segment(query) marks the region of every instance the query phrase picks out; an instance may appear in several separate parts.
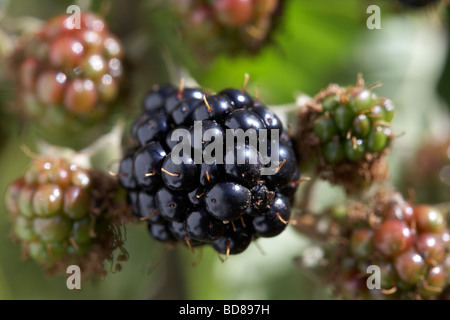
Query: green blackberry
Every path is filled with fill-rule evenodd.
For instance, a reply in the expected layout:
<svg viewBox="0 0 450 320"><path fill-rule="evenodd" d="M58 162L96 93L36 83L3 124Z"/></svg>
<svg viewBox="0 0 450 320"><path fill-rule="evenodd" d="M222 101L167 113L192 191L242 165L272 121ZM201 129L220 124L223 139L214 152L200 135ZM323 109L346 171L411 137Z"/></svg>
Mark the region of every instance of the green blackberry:
<svg viewBox="0 0 450 320"><path fill-rule="evenodd" d="M302 106L298 115L298 130L296 134L297 146L306 161L317 161L316 169L322 178L326 179L333 183L343 185L349 193L368 186L373 182L385 179L388 173L385 158L390 146L393 136L390 123L394 115L395 108L390 99L378 97L370 88L366 88L360 74L356 86L341 87L334 84L323 90L309 102Z"/></svg>

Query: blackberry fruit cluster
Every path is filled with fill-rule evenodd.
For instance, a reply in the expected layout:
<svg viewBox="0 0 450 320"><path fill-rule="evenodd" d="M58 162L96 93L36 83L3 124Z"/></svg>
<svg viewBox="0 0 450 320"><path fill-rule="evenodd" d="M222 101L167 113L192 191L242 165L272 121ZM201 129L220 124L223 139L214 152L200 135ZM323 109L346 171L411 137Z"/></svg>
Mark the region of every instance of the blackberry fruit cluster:
<svg viewBox="0 0 450 320"><path fill-rule="evenodd" d="M292 148L292 143L287 135L279 118L259 101L255 101L244 89L226 89L214 95L207 95L199 88L176 88L170 85L155 86L146 96L143 105L144 113L140 115L131 128L131 133L139 145L122 159L118 175L120 184L128 191L128 199L135 215L148 223L148 229L152 237L159 241L173 244L180 241L191 247L209 244L221 254L238 254L246 249L254 237L272 237L281 233L286 227L291 215L290 208L300 177L296 156ZM268 135L279 144L275 164L264 162L261 152L249 143L226 148L227 129L241 130L258 135L261 143L263 138L261 129L268 129ZM176 129L185 129L187 138L193 137L188 145L188 151L182 153L182 163L175 162L173 154L180 155L174 148L181 140L172 141L172 136ZM211 161L193 161L197 154L205 156L214 144L215 158ZM272 174L261 174L263 166ZM270 148L266 156L272 156ZM275 128L279 137L275 135Z"/></svg>
<svg viewBox="0 0 450 320"><path fill-rule="evenodd" d="M315 161L317 170L322 177L333 183L343 185L350 192L356 190L387 177L387 165L385 159L385 155L390 145L393 136L390 124L396 111L391 99L379 98L370 88L366 88L360 74L356 86L341 87L333 84L323 90L310 101L301 107L298 116L298 130L296 136L297 144L305 160Z"/></svg>
<svg viewBox="0 0 450 320"><path fill-rule="evenodd" d="M90 125L108 113L118 96L123 70L123 64L122 60L124 51L121 43L115 36L110 33L104 20L100 17L88 12L82 12L80 16L79 27L73 18L68 15L57 16L48 21L32 36L24 39L12 55L13 76L16 81L18 105L25 116L32 119L43 127L54 127L66 129L72 127L78 128L83 125Z"/></svg>
<svg viewBox="0 0 450 320"><path fill-rule="evenodd" d="M198 47L198 44L203 44L207 42L208 46L202 46L202 52L197 52L201 55L205 56L205 50L212 52L228 51L229 52L242 51L243 48L250 52L256 52L264 44L269 40L270 33L276 25L285 0L219 0L215 1L199 0L201 1L193 0L182 1L172 0L172 5L176 14L181 18L181 32L183 32L183 36L193 42L192 48Z"/></svg>
<svg viewBox="0 0 450 320"><path fill-rule="evenodd" d="M360 203L354 203L346 207L346 218L338 222L340 226L339 236L334 238L346 238L334 242L337 246L328 253L328 264L325 269L327 276L337 295L347 299L436 299L450 283L450 235L444 214L436 207L428 205L419 205L413 206L403 199L399 194L395 193L382 201L375 201L371 205ZM368 266L375 266L379 268L378 279L380 288L369 289L367 283L376 284L372 276L374 271L368 271Z"/></svg>
<svg viewBox="0 0 450 320"><path fill-rule="evenodd" d="M127 208L122 204L118 203L116 199L117 195L120 190L116 181L110 177L100 172L82 168L62 158L54 157L37 157L32 163L23 176L11 183L7 191L5 200L7 209L10 213L13 225L13 238L20 242L25 254L52 272L64 272L68 262L73 262L83 268L83 276L104 275L103 260L112 260L112 254L115 249L120 248L120 260L126 260L127 254L122 246L123 242L119 231L125 216L122 212Z"/></svg>

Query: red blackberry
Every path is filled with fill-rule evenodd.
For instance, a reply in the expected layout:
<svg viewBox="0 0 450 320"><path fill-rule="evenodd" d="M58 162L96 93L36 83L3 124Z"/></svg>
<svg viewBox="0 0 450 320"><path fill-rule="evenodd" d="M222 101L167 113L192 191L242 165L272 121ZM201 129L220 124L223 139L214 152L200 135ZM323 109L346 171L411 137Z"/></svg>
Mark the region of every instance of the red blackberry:
<svg viewBox="0 0 450 320"><path fill-rule="evenodd" d="M270 237L278 235L285 229L290 218L290 206L300 178L296 156L290 145L290 138L278 134L278 153L272 155L272 149L264 152L250 143L252 133L256 137L265 129L282 131L283 125L276 115L260 103L255 108L254 101L244 90L228 89L214 95L205 95L202 90L195 88L174 89L171 85L154 86L144 99L144 112L132 126L131 132L139 146L122 159L118 175L120 184L128 191L128 199L135 215L149 224L149 232L156 240L171 243L180 241L191 247L209 243L221 254L231 254L243 252L254 237ZM247 131L249 140L242 145L235 143L234 135L231 146L227 143L227 136L231 130ZM180 141L189 142L182 152L178 147ZM208 159L206 155L214 155L213 159ZM177 129L184 129L182 136ZM203 155L198 162L198 155Z"/></svg>
<svg viewBox="0 0 450 320"><path fill-rule="evenodd" d="M180 19L179 29L184 38L194 48L200 44L208 43L208 46L203 48L197 54L203 58L216 52L229 52L231 53L245 50L249 52L256 52L266 43L270 40L271 33L276 26L284 4L284 0L222 0L212 1L204 0L196 1L192 0L180 1L172 0L171 5L175 14ZM221 41L216 41L219 37Z"/></svg>
<svg viewBox="0 0 450 320"><path fill-rule="evenodd" d="M6 203L13 225L13 236L22 246L24 253L43 266L51 272L65 272L67 265L75 263L83 269L83 276L98 275L104 275L103 260L112 260L112 252L118 247L126 257L126 251L122 246L124 241L118 232L114 231L120 229L124 220L125 205L117 201L119 186L110 176L94 170L82 168L62 158L56 157L37 157L26 171L24 176L11 183L6 194Z"/></svg>
<svg viewBox="0 0 450 320"><path fill-rule="evenodd" d="M330 226L328 243L336 244L326 257L330 264L325 264L325 272L338 295L347 299L436 299L450 283L448 263L447 259L450 251L450 246L447 226L443 215L437 208L426 205L418 205L413 207L398 194L390 195L381 191L375 195L374 199L366 203L355 203L347 207L345 217L337 223L339 231L332 235ZM367 268L372 265L380 268L381 289L369 289L365 282L373 273L368 273ZM355 287L349 292L346 275L351 275L352 281L361 282L362 286ZM328 221L327 226L333 225Z"/></svg>
<svg viewBox="0 0 450 320"><path fill-rule="evenodd" d="M356 86L341 87L334 84L323 90L310 101L301 107L298 116L298 130L296 136L297 146L306 162L318 158L316 169L322 178L326 179L333 183L343 185L348 192L354 192L368 186L373 182L385 179L388 173L385 157L393 137L390 123L394 114L394 107L391 101L385 98L379 98L370 88L366 88L360 74Z"/></svg>
<svg viewBox="0 0 450 320"><path fill-rule="evenodd" d="M16 81L18 105L25 116L31 119L47 132L51 129L62 130L72 132L90 126L109 114L114 103L118 98L123 70L123 49L119 40L108 31L105 21L101 17L88 12L81 12L80 30L72 27L72 18L68 15L62 15L52 18L41 27L31 36L22 40L12 55L13 76Z"/></svg>

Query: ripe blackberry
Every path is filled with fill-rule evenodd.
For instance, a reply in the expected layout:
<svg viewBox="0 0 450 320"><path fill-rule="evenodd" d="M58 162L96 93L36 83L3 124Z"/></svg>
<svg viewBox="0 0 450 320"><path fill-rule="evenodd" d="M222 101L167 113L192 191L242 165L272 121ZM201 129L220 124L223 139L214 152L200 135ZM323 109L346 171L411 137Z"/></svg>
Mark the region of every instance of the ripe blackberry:
<svg viewBox="0 0 450 320"><path fill-rule="evenodd" d="M297 146L305 160L314 161L319 164L314 166L321 177L335 184L342 185L349 193L360 190L374 182L385 179L388 173L385 157L393 137L390 123L393 117L395 108L390 100L385 98L379 98L370 88L366 88L362 78L359 74L356 86L341 87L333 84L323 90L309 102L302 106L298 115L298 130L296 134Z"/></svg>
<svg viewBox="0 0 450 320"><path fill-rule="evenodd" d="M10 184L6 194L6 205L11 217L13 228L13 236L22 246L24 253L51 272L65 272L67 265L78 264L83 270L83 276L96 276L105 274L103 260L112 260L112 252L118 248L123 256L127 255L123 246L123 239L119 232L124 218L125 205L117 201L119 186L111 177L97 171L80 167L63 158L55 157L36 157L23 176Z"/></svg>
<svg viewBox="0 0 450 320"><path fill-rule="evenodd" d="M227 52L232 53L240 51L247 51L253 53L257 52L260 48L270 40L271 33L276 26L281 15L284 3L284 0L221 0L215 1L199 0L187 0L180 3L179 1L171 0L171 5L173 12L180 21L179 29L185 40L196 50L199 44L209 43L207 47L198 52L199 57L206 57L218 52ZM215 41L218 37L222 41Z"/></svg>
<svg viewBox="0 0 450 320"><path fill-rule="evenodd" d="M443 213L433 206L425 205L412 206L398 194L378 192L372 201L365 203L354 203L346 207L346 217L338 222L339 228L338 237L348 239L348 241L337 241L336 245L326 258L333 262L329 264L326 270L328 274L330 282L334 287L337 295L349 299L436 299L450 283L449 270L446 260L450 252L450 246L447 226ZM381 289L369 289L366 284L367 279L372 275L366 268L372 265L378 266L381 273ZM362 281L363 285L349 292L343 277L350 274L353 281Z"/></svg>
<svg viewBox="0 0 450 320"><path fill-rule="evenodd" d="M13 54L12 74L16 82L18 104L25 117L30 118L47 132L51 129L64 130L69 133L82 128L87 128L109 114L118 97L123 73L123 60L124 51L120 41L110 33L104 20L95 14L87 12L82 12L80 18L80 29L75 28L72 24L72 18L68 15L59 15L49 20L30 37L23 39Z"/></svg>
<svg viewBox="0 0 450 320"><path fill-rule="evenodd" d="M149 232L156 240L172 244L180 241L190 247L210 244L221 254L236 254L245 250L253 238L277 236L286 228L290 218L290 207L300 179L296 156L290 144L290 138L282 135L283 125L277 116L258 101L257 105L244 89L227 89L213 95L205 95L202 90L195 88L184 88L176 89L170 85L154 86L144 99L143 113L133 125L131 131L138 146L122 159L118 175L120 184L128 191L128 201L135 215L149 224ZM263 152L250 143L251 135L244 145L235 144L234 136L230 147L227 143L227 130L246 130L250 134L259 134L261 129L279 130L278 153L272 155L271 150ZM182 151L178 149L178 142L189 142ZM184 130L181 135L177 129ZM267 158L274 158L270 163ZM199 155L204 156L197 161ZM211 160L208 155L215 156Z"/></svg>

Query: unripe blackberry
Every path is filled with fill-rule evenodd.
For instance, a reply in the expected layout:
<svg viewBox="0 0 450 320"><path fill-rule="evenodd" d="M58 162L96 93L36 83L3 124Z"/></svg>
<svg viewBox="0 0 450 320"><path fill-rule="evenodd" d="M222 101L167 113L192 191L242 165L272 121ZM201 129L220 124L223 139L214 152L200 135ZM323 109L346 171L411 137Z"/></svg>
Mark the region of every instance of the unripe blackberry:
<svg viewBox="0 0 450 320"><path fill-rule="evenodd" d="M396 194L392 196L377 194L376 200L365 204L355 203L347 208L347 217L345 222L340 221L340 237L348 238L349 242L343 242L332 250L328 258L336 264L329 265L330 281L339 296L350 299L362 298L367 299L436 299L450 283L449 271L447 257L450 251L450 245L447 227L443 215L437 208L426 205L418 205L413 207ZM364 282L373 274L367 271L369 266L379 266L381 290L369 289ZM350 295L345 281L341 280L333 283L333 279L340 279L349 272L357 274L364 285L356 287Z"/></svg>
<svg viewBox="0 0 450 320"><path fill-rule="evenodd" d="M104 20L100 17L88 12L82 12L80 18L80 29L76 27L69 15L56 16L48 21L31 36L22 40L13 54L12 73L16 82L17 102L25 117L31 119L47 132L52 129L72 132L81 128L90 126L109 114L117 101L123 72L123 49L119 40L110 33Z"/></svg>
<svg viewBox="0 0 450 320"><path fill-rule="evenodd" d="M55 157L36 157L22 177L11 183L6 194L6 206L11 216L13 227L13 236L22 246L24 253L51 272L64 271L68 264L78 264L83 270L83 276L98 275L104 275L103 260L110 260L113 251L118 248L125 254L122 237L115 231L121 228L122 223L126 217L123 213L125 206L116 199L120 190L117 183L110 177L98 171L83 168L63 158Z"/></svg>
<svg viewBox="0 0 450 320"><path fill-rule="evenodd" d="M180 31L183 36L194 49L198 49L199 44L209 43L197 52L200 57L206 57L218 52L225 52L232 53L240 51L245 51L253 53L257 51L270 40L271 33L278 23L279 16L281 16L284 0L223 0L211 1L203 0L197 1L189 0L181 2L175 0L171 0L171 6L175 14L180 21ZM215 40L220 38L220 41Z"/></svg>
<svg viewBox="0 0 450 320"><path fill-rule="evenodd" d="M259 137L263 129L282 131L282 123L275 114L252 99L243 89L226 89L214 95L205 95L202 90L195 88L177 88L167 85L154 87L146 96L143 103L144 111L132 125L131 132L138 146L122 159L118 175L119 182L128 192L128 199L135 215L149 224L149 232L154 239L171 244L181 242L190 247L209 244L221 254L238 254L245 250L254 237L272 237L281 233L289 222L294 194L300 181L300 173L297 167L297 158L290 144L290 138L279 133L278 148L259 151L259 145L251 145L252 137ZM234 130L247 132L250 136L244 145L236 144L234 139L229 146L227 135ZM187 148L178 149L180 141L187 142ZM213 155L214 159L207 159L206 155Z"/></svg>
<svg viewBox="0 0 450 320"><path fill-rule="evenodd" d="M360 74L356 86L341 87L334 84L323 90L310 101L301 107L298 116L298 130L296 135L297 147L306 161L316 161L316 169L322 178L326 179L335 184L341 185L350 193L368 186L373 182L385 179L388 173L385 157L393 137L390 125L394 112L394 107L391 101L385 98L379 98L370 88L366 88Z"/></svg>

